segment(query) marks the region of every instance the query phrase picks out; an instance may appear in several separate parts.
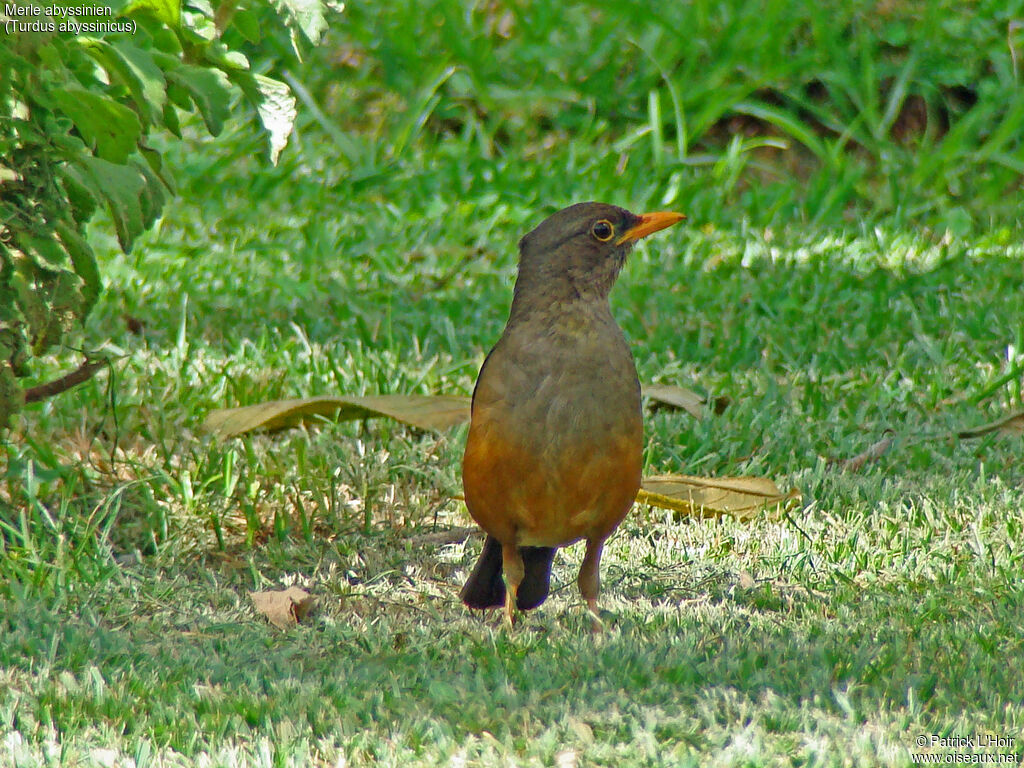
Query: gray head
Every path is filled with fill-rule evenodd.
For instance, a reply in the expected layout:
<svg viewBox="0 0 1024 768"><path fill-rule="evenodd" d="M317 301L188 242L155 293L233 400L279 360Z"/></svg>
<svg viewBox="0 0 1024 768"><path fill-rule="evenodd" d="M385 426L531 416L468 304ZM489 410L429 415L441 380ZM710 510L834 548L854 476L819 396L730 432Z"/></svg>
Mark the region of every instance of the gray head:
<svg viewBox="0 0 1024 768"><path fill-rule="evenodd" d="M543 304L576 298L591 299L606 299L624 263L627 253L638 240L647 235L676 223L684 217L679 213L661 212L638 215L620 207L604 203L584 202L567 207L552 215L519 241L520 258L514 304Z"/></svg>

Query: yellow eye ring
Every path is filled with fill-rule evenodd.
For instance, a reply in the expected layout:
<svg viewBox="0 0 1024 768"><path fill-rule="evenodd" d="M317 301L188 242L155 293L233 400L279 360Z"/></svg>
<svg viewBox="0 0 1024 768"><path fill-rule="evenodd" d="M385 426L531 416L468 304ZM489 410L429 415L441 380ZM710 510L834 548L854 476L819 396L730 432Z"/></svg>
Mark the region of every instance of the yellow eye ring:
<svg viewBox="0 0 1024 768"><path fill-rule="evenodd" d="M595 238L602 242L606 242L610 240L614 237L615 231L614 225L609 221L605 219L601 219L594 223L592 229L592 233Z"/></svg>

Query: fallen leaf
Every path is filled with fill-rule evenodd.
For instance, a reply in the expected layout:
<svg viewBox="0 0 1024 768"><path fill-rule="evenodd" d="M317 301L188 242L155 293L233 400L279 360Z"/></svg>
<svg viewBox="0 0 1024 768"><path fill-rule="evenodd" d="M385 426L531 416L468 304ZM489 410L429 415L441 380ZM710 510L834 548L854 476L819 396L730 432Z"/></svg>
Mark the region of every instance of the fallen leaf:
<svg viewBox="0 0 1024 768"><path fill-rule="evenodd" d="M429 431L442 431L470 420L471 399L466 397L449 395L377 395L373 396L322 396L271 401L252 405L211 411L204 420L203 429L225 439L257 431L274 431L323 420L343 421L379 417L387 417L416 428ZM685 410L699 420L703 418L706 399L686 388L652 383L643 387L643 395L656 403ZM712 409L717 415L728 405L728 398L719 397L712 400Z"/></svg>
<svg viewBox="0 0 1024 768"><path fill-rule="evenodd" d="M679 512L686 516L702 518L719 517L723 514L728 514L740 520L749 520L758 512L773 507L781 507L788 510L802 503L802 496L796 487L784 494L770 479L751 477L734 477L706 478L684 475L661 475L644 478L636 498L636 502ZM465 502L463 494L454 494L451 499Z"/></svg>
<svg viewBox="0 0 1024 768"><path fill-rule="evenodd" d="M760 512L774 508L788 509L801 503L802 497L796 488L784 494L770 479L754 477L734 477L706 478L684 475L664 475L645 478L637 497L638 502L652 506L673 510L687 516L702 518L717 517L727 514L741 520L750 519Z"/></svg>
<svg viewBox="0 0 1024 768"><path fill-rule="evenodd" d="M300 588L294 586L281 591L250 592L249 595L257 612L265 617L273 625L283 630L291 628L304 619L312 607L313 599L309 594Z"/></svg>
<svg viewBox="0 0 1024 768"><path fill-rule="evenodd" d="M999 420L977 427L964 430L958 433L959 438L975 438L994 432L1007 436L1024 436L1024 410L1018 410Z"/></svg>
<svg viewBox="0 0 1024 768"><path fill-rule="evenodd" d="M471 402L467 397L444 395L429 396L419 395L378 395L374 396L350 397L325 396L274 401L247 406L212 411L204 421L203 428L223 439L259 430L273 431L323 419L342 421L386 416L415 428L432 431L441 431L469 420Z"/></svg>
<svg viewBox="0 0 1024 768"><path fill-rule="evenodd" d="M704 417L704 407L707 399L688 389L672 385L658 384L647 384L642 387L642 395L658 404L664 405L685 410L695 418L699 420Z"/></svg>
<svg viewBox="0 0 1024 768"><path fill-rule="evenodd" d="M567 723L570 729L576 738L575 740L584 745L591 744L594 740L593 729L584 721L570 715L567 719Z"/></svg>

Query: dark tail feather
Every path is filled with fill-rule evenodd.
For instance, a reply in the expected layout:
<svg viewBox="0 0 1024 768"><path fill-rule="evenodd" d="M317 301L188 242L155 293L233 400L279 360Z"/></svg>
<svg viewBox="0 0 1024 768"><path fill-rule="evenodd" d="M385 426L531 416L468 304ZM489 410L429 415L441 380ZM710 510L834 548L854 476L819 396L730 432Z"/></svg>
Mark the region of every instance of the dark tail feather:
<svg viewBox="0 0 1024 768"><path fill-rule="evenodd" d="M496 538L487 536L482 553L469 578L459 594L467 607L479 609L504 606L506 591L503 576L502 547ZM524 561L525 575L517 594L517 609L526 611L539 606L548 596L550 585L550 571L556 549L552 547L521 547L520 552Z"/></svg>
<svg viewBox="0 0 1024 768"><path fill-rule="evenodd" d="M503 576L502 548L497 539L487 535L483 550L469 578L460 592L460 597L468 607L478 609L504 606L506 592Z"/></svg>
<svg viewBox="0 0 1024 768"><path fill-rule="evenodd" d="M556 549L552 547L521 547L520 551L525 565L525 572L524 579L517 592L517 608L524 611L538 607L549 595L551 568Z"/></svg>

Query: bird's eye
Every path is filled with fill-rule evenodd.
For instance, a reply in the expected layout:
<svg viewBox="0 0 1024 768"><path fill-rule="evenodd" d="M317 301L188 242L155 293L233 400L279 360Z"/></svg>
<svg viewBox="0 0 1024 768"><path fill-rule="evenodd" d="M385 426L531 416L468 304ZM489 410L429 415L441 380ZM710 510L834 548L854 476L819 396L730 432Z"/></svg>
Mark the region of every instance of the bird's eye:
<svg viewBox="0 0 1024 768"><path fill-rule="evenodd" d="M592 233L599 241L606 242L610 240L614 235L614 226L607 220L603 219L594 223L592 229Z"/></svg>

